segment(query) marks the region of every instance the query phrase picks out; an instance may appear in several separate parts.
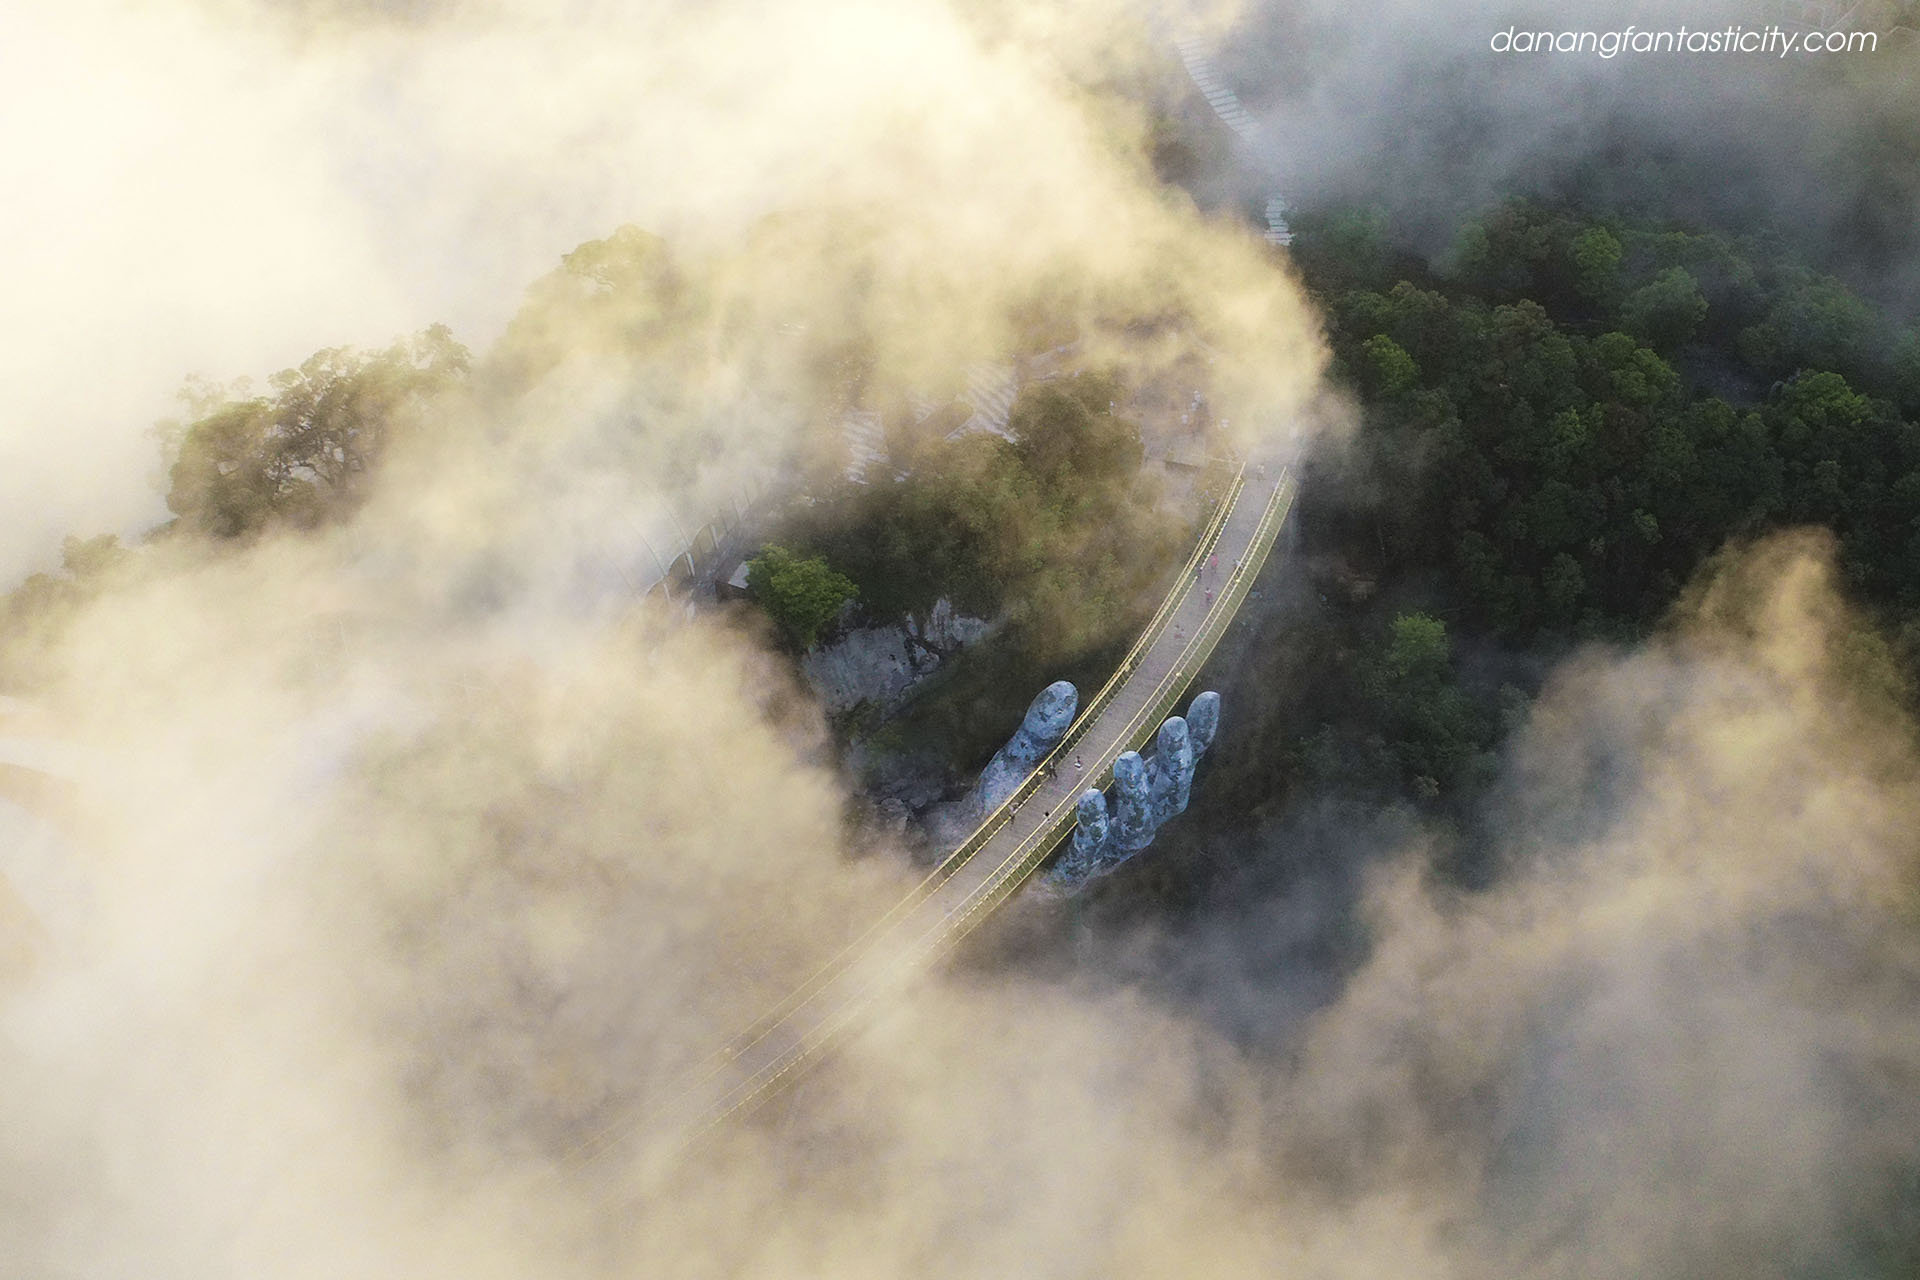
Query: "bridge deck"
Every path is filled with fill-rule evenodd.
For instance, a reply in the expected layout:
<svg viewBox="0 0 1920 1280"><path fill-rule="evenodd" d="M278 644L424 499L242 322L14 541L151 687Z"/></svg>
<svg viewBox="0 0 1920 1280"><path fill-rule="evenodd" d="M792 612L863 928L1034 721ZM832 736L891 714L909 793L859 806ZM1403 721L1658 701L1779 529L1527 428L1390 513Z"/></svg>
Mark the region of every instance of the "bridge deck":
<svg viewBox="0 0 1920 1280"><path fill-rule="evenodd" d="M1241 467L1176 584L1108 684L1086 702L1060 745L981 826L914 891L836 959L708 1063L676 1096L630 1126L618 1126L576 1151L575 1162L588 1162L636 1127L676 1148L789 1082L821 1054L834 1037L882 995L897 988L1014 893L1071 829L1077 796L1088 787L1107 785L1116 757L1147 742L1190 684L1228 627L1269 553L1296 489L1286 466Z"/></svg>

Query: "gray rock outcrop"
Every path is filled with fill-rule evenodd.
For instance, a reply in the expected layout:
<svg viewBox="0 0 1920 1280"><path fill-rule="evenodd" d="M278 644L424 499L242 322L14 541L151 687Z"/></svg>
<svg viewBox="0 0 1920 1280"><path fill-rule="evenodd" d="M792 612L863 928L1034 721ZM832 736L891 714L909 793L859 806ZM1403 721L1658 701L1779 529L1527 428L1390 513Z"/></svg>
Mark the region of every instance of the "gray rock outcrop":
<svg viewBox="0 0 1920 1280"><path fill-rule="evenodd" d="M946 659L990 631L989 622L957 613L949 600L938 599L924 621L910 617L892 625L849 629L834 641L810 652L801 659L801 672L829 712L842 712L867 701L891 712L905 701L913 686L939 668Z"/></svg>

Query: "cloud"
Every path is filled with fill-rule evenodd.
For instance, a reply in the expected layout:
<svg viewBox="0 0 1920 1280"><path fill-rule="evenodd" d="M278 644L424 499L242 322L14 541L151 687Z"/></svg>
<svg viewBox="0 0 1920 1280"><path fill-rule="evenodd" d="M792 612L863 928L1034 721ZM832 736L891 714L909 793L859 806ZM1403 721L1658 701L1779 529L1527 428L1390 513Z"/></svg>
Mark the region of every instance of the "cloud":
<svg viewBox="0 0 1920 1280"><path fill-rule="evenodd" d="M1388 865L1364 908L1372 951L1337 996L1291 1038L1298 1067L1277 1077L1269 1095L1282 1170L1345 1206L1391 1196L1422 1207L1465 1274L1592 1275L1774 1274L1864 1264L1875 1232L1910 1232L1911 1206L1890 1213L1910 1175L1920 1113L1906 1100L1917 1068L1908 998L1920 964L1912 922L1913 727L1861 687L1861 624L1836 597L1829 540L1792 534L1726 560L1663 637L1640 651L1591 651L1558 671L1511 752L1495 829L1508 871L1492 891L1462 896L1429 887L1417 859Z"/></svg>
<svg viewBox="0 0 1920 1280"><path fill-rule="evenodd" d="M1171 210L1071 104L1046 46L990 41L943 3L728 4L701 6L442 5L372 16L362 7L178 3L159 7L90 0L32 7L9 34L4 108L37 126L13 132L1 163L16 180L0 234L28 251L0 312L11 404L0 424L13 516L0 532L0 569L42 561L61 534L106 525L133 529L163 514L142 492L153 470L147 430L184 374L261 377L325 345L375 346L436 321L483 347L501 331L524 286L571 246L634 222L696 251L731 245L772 212L800 209L845 222L844 239L818 247L865 258L885 334L924 357L946 341L993 349L1003 335L986 300L1001 288L1072 287L1090 307L1159 287L1171 306L1214 286L1258 282L1232 254L1199 253ZM1061 46L1113 48L1136 29L1083 8L1037 28ZM800 242L776 264L817 307L809 269L852 264L809 261ZM1251 326L1274 317L1258 286L1215 316ZM1311 341L1267 350L1290 384L1313 359Z"/></svg>
<svg viewBox="0 0 1920 1280"><path fill-rule="evenodd" d="M1225 1034L1250 994L1189 973L1179 1003L1162 1003L1094 972L1057 985L1011 972L933 979L701 1173L703 1203L749 1169L778 1168L779 1226L715 1253L714 1273L1157 1275L1185 1269L1207 1274L1673 1276L1896 1268L1912 1247L1911 1173L1920 1128L1911 996L1920 966L1913 921L1913 727L1862 686L1861 626L1835 595L1830 543L1795 534L1727 558L1662 637L1644 648L1588 652L1558 672L1507 762L1499 833L1509 870L1491 891L1467 895L1434 886L1418 843L1379 863L1362 907L1367 953L1317 1011L1302 1015L1285 975L1258 994L1287 1025L1269 1039ZM1178 972L1182 954L1261 946L1237 920L1170 940L1161 961Z"/></svg>
<svg viewBox="0 0 1920 1280"><path fill-rule="evenodd" d="M1668 636L1642 650L1585 654L1555 682L1512 757L1502 819L1511 871L1484 895L1452 898L1426 884L1412 846L1368 890L1366 955L1309 1015L1283 997L1287 1030L1252 1043L1219 1030L1203 970L1180 1006L1085 975L1063 982L990 967L930 974L796 1090L634 1194L649 1135L623 1123L894 900L903 861L844 853L843 795L816 711L752 633L635 604L595 568L631 513L804 451L820 429L813 385L781 326L872 340L883 375L906 384L1004 346L1037 295L1111 350L1163 360L1183 327L1206 338L1235 420L1283 425L1316 394L1313 321L1247 229L1211 224L1148 180L1127 113L940 5L739 5L700 10L338 9L176 8L86 46L100 64L222 70L179 91L189 103L291 103L232 124L264 140L260 218L233 221L232 266L156 292L243 316L300 351L438 318L502 327L516 290L571 245L631 221L663 233L691 289L662 337L590 306L557 308L558 353L447 399L352 522L214 553L182 539L149 548L68 626L38 701L82 750L72 910L49 922L35 969L0 996L0 1266L15 1274L480 1276L1676 1274L1844 1256L1891 1203L1913 1147L1908 730L1853 694L1872 658L1834 597L1826 550L1789 540L1731 562ZM287 245L346 301L323 337L294 289L240 287ZM5 437L59 476L75 455L9 424ZM611 1158L563 1173L564 1153L612 1129ZM76 39L82 19L39 13L36 40ZM121 221L62 250L129 243ZM313 226L271 210L311 192ZM248 358L209 328L224 373Z"/></svg>
<svg viewBox="0 0 1920 1280"><path fill-rule="evenodd" d="M16 102L76 117L15 154L45 179L6 232L49 255L4 322L37 403L93 424L90 437L3 424L23 500L6 538L19 557L74 520L139 518L132 478L151 467L141 405L204 359L218 377L437 319L499 332L526 282L578 241L636 223L665 234L682 293L632 295L577 275L549 276L466 388L427 405L357 517L329 529L220 548L177 537L142 548L61 622L32 697L79 754L68 879L5 998L5 1268L25 1274L596 1274L622 1256L674 1257L697 1272L701 1244L685 1228L781 1199L782 1165L730 1167L724 1195L599 1217L648 1135L625 1122L879 913L903 889L903 860L846 856L841 792L816 711L752 634L633 602L616 571L637 523L803 457L824 427L814 355L844 341L871 345L876 379L911 387L1010 349L1036 311L1077 326L1089 350L1170 360L1191 330L1218 351L1221 397L1270 430L1312 395L1320 357L1311 316L1247 229L1208 223L1149 181L1127 110L1075 87L1031 48L992 42L942 4L738 5L691 11L490 6L405 13L199 5L138 11L102 3L29 15ZM556 1173L564 1153L613 1131L616 1157L583 1191ZM803 1224L792 1247L828 1248Z"/></svg>

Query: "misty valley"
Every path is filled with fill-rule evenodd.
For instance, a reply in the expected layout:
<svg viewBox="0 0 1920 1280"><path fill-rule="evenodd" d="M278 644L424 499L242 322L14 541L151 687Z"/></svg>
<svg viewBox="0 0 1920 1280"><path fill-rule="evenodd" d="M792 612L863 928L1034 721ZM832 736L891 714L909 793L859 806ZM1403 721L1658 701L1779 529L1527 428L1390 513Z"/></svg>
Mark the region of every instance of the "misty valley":
<svg viewBox="0 0 1920 1280"><path fill-rule="evenodd" d="M1392 0L1364 11L1327 1L907 0L552 6L521 0L34 0L0 21L9 134L0 539L0 1273L25 1277L1439 1277L1906 1278L1920 1270L1920 9L1914 0Z"/></svg>

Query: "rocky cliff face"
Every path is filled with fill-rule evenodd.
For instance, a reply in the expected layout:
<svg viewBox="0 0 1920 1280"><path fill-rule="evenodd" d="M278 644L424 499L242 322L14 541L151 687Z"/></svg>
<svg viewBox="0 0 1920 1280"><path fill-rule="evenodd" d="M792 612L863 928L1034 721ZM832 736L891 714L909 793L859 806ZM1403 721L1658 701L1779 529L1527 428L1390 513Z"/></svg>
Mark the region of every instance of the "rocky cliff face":
<svg viewBox="0 0 1920 1280"><path fill-rule="evenodd" d="M900 704L914 685L932 673L948 658L984 635L991 627L987 621L958 614L945 598L937 601L925 622L911 618L893 625L852 629L833 642L808 653L801 661L801 673L830 713L844 711L867 701L889 711Z"/></svg>

